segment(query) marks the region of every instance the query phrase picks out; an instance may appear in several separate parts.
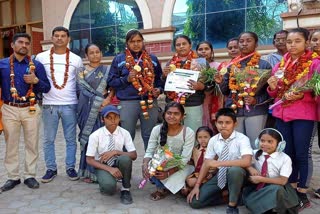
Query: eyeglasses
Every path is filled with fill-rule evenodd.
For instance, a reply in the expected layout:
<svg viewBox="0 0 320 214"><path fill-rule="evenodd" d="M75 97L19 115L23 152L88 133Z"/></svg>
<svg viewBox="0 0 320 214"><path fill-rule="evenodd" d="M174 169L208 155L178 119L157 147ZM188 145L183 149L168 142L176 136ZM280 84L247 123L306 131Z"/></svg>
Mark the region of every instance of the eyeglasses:
<svg viewBox="0 0 320 214"><path fill-rule="evenodd" d="M276 42L286 42L286 38L278 38L273 40Z"/></svg>

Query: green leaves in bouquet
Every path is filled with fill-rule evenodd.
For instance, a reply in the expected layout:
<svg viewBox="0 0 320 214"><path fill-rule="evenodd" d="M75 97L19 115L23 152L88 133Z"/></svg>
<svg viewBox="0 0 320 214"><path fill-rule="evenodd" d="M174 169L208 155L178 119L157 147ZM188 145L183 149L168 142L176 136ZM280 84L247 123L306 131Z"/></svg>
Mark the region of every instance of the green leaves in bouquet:
<svg viewBox="0 0 320 214"><path fill-rule="evenodd" d="M200 81L206 84L207 83L215 82L214 81L214 77L217 72L218 72L216 68L205 68L201 70L201 73L199 79Z"/></svg>

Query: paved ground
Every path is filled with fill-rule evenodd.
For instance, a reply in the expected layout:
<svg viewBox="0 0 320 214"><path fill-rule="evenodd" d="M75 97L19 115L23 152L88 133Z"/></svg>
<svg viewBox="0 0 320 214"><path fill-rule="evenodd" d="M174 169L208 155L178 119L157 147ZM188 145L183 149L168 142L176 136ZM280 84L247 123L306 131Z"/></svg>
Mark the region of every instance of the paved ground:
<svg viewBox="0 0 320 214"><path fill-rule="evenodd" d="M81 180L77 181L71 181L67 178L64 167L65 145L60 126L56 142L56 150L58 167L58 176L50 184L40 184L40 189L32 190L27 187L23 184L19 185L11 191L0 194L0 213L6 214L13 213L57 213L61 214L68 213L127 213L131 214L156 213L221 213L225 213L225 206L212 207L199 210L193 210L186 204L185 199L178 195L173 195L161 201L155 202L149 200L149 194L153 191L155 187L149 184L141 191L137 187L141 177L140 168L142 160L143 152L142 142L139 130L135 142L139 157L134 163L134 170L132 182L132 193L134 201L133 205L122 205L119 201L120 193L113 196L104 196L99 193L98 185L85 183ZM320 187L320 151L315 141L313 154L314 160L314 176L312 180L311 188ZM4 138L2 134L0 137L0 184L2 185L6 180L6 173L3 164L5 152ZM315 199L312 195L311 198L313 207L305 210L301 214L318 214L320 207L320 199ZM38 180L42 176L45 170L42 148L40 143L40 157L38 163ZM20 170L23 171L24 147L22 142L20 148L21 161ZM244 207L240 207L240 213L249 213ZM78 148L78 159L80 153Z"/></svg>

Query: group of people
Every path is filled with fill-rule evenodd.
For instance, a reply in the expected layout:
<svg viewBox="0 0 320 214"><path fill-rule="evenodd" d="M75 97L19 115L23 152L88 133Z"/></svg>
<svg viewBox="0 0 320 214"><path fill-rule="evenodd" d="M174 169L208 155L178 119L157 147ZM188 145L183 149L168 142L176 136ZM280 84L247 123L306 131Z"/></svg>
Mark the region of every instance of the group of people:
<svg viewBox="0 0 320 214"><path fill-rule="evenodd" d="M66 143L66 172L70 180L77 180L81 177L86 183L97 182L102 193L115 194L118 180L122 182L120 199L122 204L131 204L133 200L130 191L133 162L137 157L134 141L138 119L140 121L145 153L142 166L142 176L157 186L149 198L156 201L164 198L169 194L183 193L192 208L228 203L227 213L239 213L237 206L243 197L243 202L252 213L294 213L311 205L306 193L312 173L311 145L317 128L319 134L320 100L312 91L289 91L290 87L301 78L311 79L315 72L320 72L320 31L313 32L310 37L306 29L300 28L276 32L273 42L277 52L262 57L256 50L258 46L258 35L253 32L244 32L228 41L226 46L231 60L220 63L214 61L214 52L212 44L206 41L199 43L193 52L190 38L184 35L177 36L173 41L175 53L163 68L157 57L145 51L143 35L137 30L129 30L126 36L126 50L114 57L111 66L101 65L102 51L96 44L88 44L84 50L89 63L83 67L81 58L70 51L67 46L70 40L69 31L63 27L55 27L52 32L53 47L49 50L39 54L33 59L28 56L31 39L29 35L21 33L14 35L12 44L13 54L8 58L0 59L0 79L3 104L1 110L6 146L5 167L8 173L8 181L1 187L1 191L8 191L20 183L18 147L21 125L24 133L25 153L24 183L30 188L39 188L39 183L35 178L39 139L39 121L42 114L43 130L43 150L47 170L41 180L44 184L50 182L57 176L57 165L55 159L55 139L60 118ZM218 70L210 82L202 78L188 81L188 87L196 92L191 94L164 90L166 78L176 68L191 69L192 60L200 57L205 58L208 67ZM271 75L257 93L240 96L234 72L246 72L248 67L272 70ZM157 149L166 145L174 153L182 157L183 169L174 167L166 171L158 170L150 175L149 165ZM166 104L163 114L163 123L157 125L159 111L157 99L163 92L166 96ZM76 130L77 124L80 130L78 138L81 149L79 171L75 171L77 145ZM269 113L269 105L282 99L283 103L276 106ZM42 96L42 108L38 106ZM320 190L315 193L320 197Z"/></svg>

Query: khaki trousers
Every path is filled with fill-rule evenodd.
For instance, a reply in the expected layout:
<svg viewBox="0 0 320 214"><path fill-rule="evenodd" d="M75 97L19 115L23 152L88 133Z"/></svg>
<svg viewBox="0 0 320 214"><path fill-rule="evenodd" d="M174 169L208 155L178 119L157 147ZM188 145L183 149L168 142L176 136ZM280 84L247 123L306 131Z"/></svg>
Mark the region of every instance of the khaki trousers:
<svg viewBox="0 0 320 214"><path fill-rule="evenodd" d="M38 146L39 144L39 125L40 120L41 110L37 104L36 107L36 112L32 114L29 111L29 107L20 108L4 104L1 109L2 111L2 119L6 144L5 162L4 163L6 169L8 173L8 179L16 180L20 179L19 166L19 142L20 138L21 126L22 126L24 135L25 151L24 178L26 179L36 176L36 164L39 154Z"/></svg>

